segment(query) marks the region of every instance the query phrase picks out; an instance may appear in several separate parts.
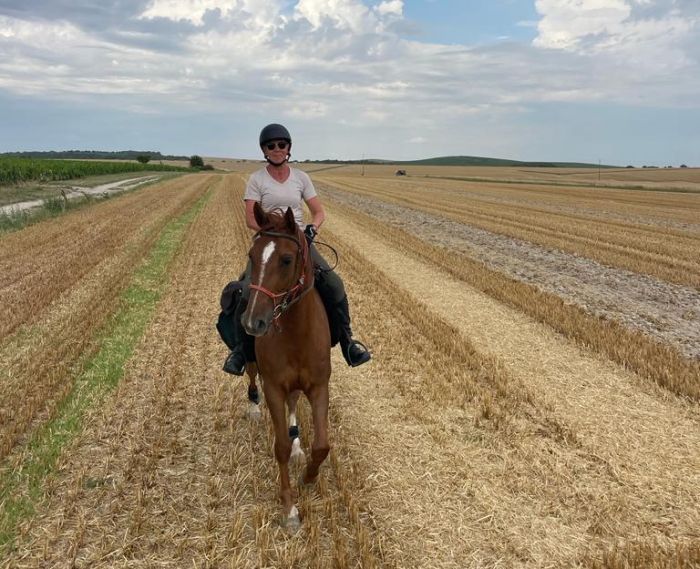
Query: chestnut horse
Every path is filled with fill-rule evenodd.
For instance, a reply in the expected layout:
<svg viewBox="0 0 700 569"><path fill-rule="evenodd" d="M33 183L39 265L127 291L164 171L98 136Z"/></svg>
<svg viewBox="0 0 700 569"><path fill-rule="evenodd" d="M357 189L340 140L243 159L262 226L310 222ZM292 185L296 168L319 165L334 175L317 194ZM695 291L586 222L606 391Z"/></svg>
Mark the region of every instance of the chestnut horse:
<svg viewBox="0 0 700 569"><path fill-rule="evenodd" d="M289 530L296 530L300 524L299 512L294 502L289 476L290 455L303 456L300 448L296 423L296 404L301 392L305 394L311 406L314 430L312 453L302 477L303 484L310 484L316 481L320 466L329 453L328 422L330 363L330 330L325 308L314 286L314 269L306 239L296 223L292 210L288 208L285 214L267 213L256 203L254 209L255 220L261 228L255 236L249 254L252 267L249 301L241 320L248 334L255 336L255 351L258 369L263 379L263 392L273 421L275 437L275 453L280 471L280 495L283 513L283 523ZM248 370L251 377L249 392L254 386L254 371ZM286 421L285 403L289 409L289 422Z"/></svg>

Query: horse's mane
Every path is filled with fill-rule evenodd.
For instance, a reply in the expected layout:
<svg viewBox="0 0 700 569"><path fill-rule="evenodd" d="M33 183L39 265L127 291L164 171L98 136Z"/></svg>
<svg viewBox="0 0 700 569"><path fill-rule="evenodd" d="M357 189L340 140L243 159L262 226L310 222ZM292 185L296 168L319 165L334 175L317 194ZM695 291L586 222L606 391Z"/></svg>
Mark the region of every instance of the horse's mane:
<svg viewBox="0 0 700 569"><path fill-rule="evenodd" d="M277 209L266 213L267 217L267 223L260 227L260 231L265 231L286 232L286 223L284 214L281 210Z"/></svg>

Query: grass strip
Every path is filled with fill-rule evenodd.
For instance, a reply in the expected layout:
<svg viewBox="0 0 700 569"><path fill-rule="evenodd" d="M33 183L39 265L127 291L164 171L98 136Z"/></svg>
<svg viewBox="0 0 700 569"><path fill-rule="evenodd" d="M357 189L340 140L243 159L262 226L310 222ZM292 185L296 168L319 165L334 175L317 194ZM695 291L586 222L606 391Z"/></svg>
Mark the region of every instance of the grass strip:
<svg viewBox="0 0 700 569"><path fill-rule="evenodd" d="M117 310L105 327L98 340L99 347L95 355L88 360L75 380L73 388L58 406L56 416L36 430L26 445L23 459L0 473L0 556L14 544L19 524L33 515L37 504L44 494L44 482L55 470L58 458L63 450L81 430L84 416L89 409L101 404L122 378L126 364L144 333L158 302L166 287L167 270L174 257L188 226L202 208L211 194L207 193L187 212L169 223L163 230L159 239L144 262L135 272L131 282L121 295Z"/></svg>

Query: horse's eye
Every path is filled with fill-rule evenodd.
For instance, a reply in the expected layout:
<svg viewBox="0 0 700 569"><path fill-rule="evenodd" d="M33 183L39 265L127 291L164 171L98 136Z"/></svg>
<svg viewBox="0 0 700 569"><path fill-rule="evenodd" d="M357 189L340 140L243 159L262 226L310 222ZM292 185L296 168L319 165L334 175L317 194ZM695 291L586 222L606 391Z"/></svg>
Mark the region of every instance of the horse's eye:
<svg viewBox="0 0 700 569"><path fill-rule="evenodd" d="M283 255L281 258L281 262L282 266L288 266L292 264L293 259L292 255Z"/></svg>

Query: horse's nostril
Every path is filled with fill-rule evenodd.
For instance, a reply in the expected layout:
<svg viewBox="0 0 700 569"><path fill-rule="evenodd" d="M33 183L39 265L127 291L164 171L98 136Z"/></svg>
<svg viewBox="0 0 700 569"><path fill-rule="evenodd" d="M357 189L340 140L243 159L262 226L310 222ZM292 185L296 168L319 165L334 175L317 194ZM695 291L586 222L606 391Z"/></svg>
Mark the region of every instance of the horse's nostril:
<svg viewBox="0 0 700 569"><path fill-rule="evenodd" d="M258 318L254 323L254 328L255 332L259 335L263 334L266 330L267 326L267 324L265 320L261 318Z"/></svg>
<svg viewBox="0 0 700 569"><path fill-rule="evenodd" d="M268 323L266 319L262 317L258 317L250 320L245 320L242 322L243 326L247 333L253 336L260 336L266 333L268 328Z"/></svg>

